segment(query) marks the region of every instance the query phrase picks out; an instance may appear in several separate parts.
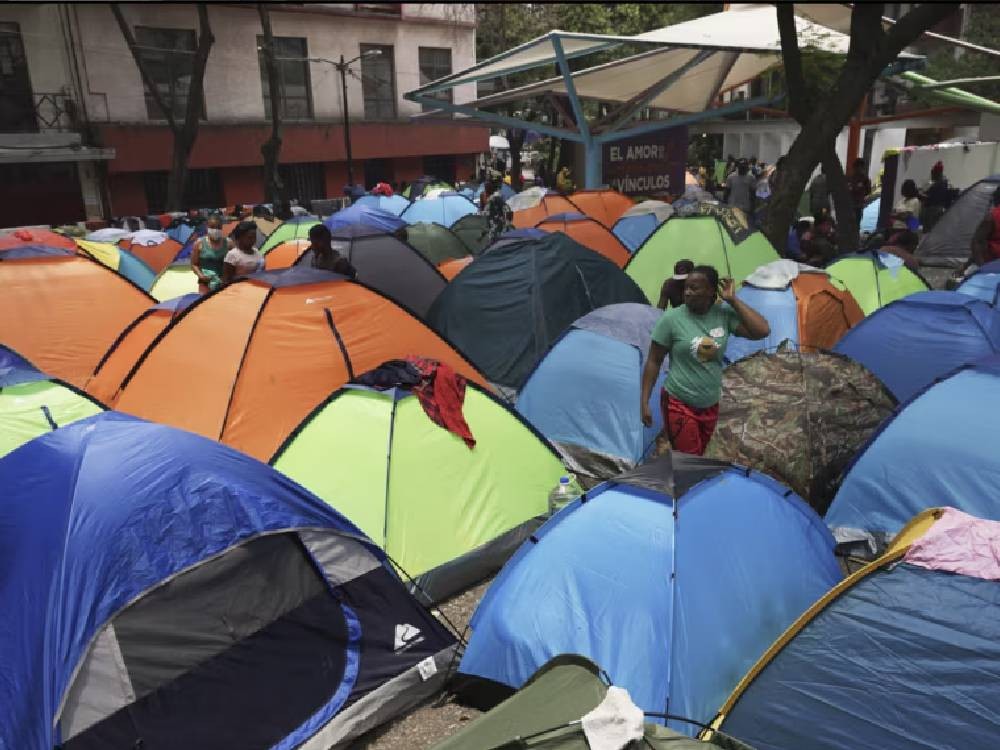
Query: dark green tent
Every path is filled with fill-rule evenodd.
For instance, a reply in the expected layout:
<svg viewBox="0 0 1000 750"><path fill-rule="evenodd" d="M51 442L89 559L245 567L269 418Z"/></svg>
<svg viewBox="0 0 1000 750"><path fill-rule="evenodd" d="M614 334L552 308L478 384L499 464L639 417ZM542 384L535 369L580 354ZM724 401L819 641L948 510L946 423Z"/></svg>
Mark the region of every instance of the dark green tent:
<svg viewBox="0 0 1000 750"><path fill-rule="evenodd" d="M579 720L603 701L609 686L602 680L600 668L582 656L562 654L543 665L520 690L494 709L463 728L460 732L436 746L433 750L526 750L532 748L548 750L589 750L589 745ZM628 750L715 750L753 750L747 745L717 732L709 743L692 739L657 724L647 722L643 740L628 746Z"/></svg>
<svg viewBox="0 0 1000 750"><path fill-rule="evenodd" d="M463 243L470 254L479 255L485 250L488 244L488 229L486 217L482 214L468 214L454 223L450 229Z"/></svg>
<svg viewBox="0 0 1000 750"><path fill-rule="evenodd" d="M406 226L405 231L405 241L416 249L435 266L446 260L468 256L470 252L463 242L450 229L435 223L419 222Z"/></svg>
<svg viewBox="0 0 1000 750"><path fill-rule="evenodd" d="M479 257L448 284L431 307L427 319L430 325L461 349L492 382L508 388L519 389L554 341L578 319L590 311L606 305L627 302L649 304L641 288L610 260L576 242L560 231L539 238L519 240L496 246Z"/></svg>

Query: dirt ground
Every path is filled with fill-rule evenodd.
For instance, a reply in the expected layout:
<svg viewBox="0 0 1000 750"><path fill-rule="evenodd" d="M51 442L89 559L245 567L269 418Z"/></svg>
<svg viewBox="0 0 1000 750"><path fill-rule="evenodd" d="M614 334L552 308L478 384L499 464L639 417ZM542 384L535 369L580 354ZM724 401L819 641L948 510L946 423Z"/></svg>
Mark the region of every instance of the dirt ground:
<svg viewBox="0 0 1000 750"><path fill-rule="evenodd" d="M351 745L352 750L425 750L454 734L471 720L480 715L478 711L457 705L446 695L440 694L407 714L369 733ZM442 613L458 630L460 634L464 632L474 611L489 585L487 581L443 603L439 608Z"/></svg>

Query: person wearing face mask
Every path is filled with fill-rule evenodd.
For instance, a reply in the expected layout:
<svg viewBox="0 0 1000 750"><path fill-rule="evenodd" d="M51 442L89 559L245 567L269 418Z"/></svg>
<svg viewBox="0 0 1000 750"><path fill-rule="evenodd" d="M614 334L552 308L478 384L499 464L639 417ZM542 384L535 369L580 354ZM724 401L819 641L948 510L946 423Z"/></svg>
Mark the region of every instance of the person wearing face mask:
<svg viewBox="0 0 1000 750"><path fill-rule="evenodd" d="M661 398L665 436L674 450L699 456L704 454L717 423L719 399L721 395L723 355L731 334L753 340L763 339L770 334L769 324L761 315L735 296L735 285L731 279L720 280L715 267L702 265L694 267L685 280L683 306L668 309L654 327L648 355L642 377L641 418L644 425L651 426L652 420L649 399L666 354L670 354L670 365Z"/></svg>
<svg viewBox="0 0 1000 750"><path fill-rule="evenodd" d="M204 294L219 288L222 284L223 262L230 246L223 233L221 218L217 215L213 215L206 221L206 236L195 242L191 257L191 266L198 279L199 293Z"/></svg>
<svg viewBox="0 0 1000 750"><path fill-rule="evenodd" d="M262 269L264 262L263 256L253 244L256 239L257 227L253 221L241 221L231 233L234 246L226 254L223 260L222 284L228 284L237 279L248 276Z"/></svg>

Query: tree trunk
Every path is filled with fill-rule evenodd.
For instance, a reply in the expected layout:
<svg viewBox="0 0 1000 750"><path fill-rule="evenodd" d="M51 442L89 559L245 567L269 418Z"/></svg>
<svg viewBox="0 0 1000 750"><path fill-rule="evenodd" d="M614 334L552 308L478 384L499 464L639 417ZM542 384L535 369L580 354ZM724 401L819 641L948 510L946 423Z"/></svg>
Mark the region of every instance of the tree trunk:
<svg viewBox="0 0 1000 750"><path fill-rule="evenodd" d="M268 10L265 4L259 3L258 8L264 39L263 51L269 85L271 108L271 137L260 147L264 162L265 192L276 212L281 212L285 201L285 189L278 170L282 143L281 132L281 113L282 95L277 64L274 52L274 40Z"/></svg>
<svg viewBox="0 0 1000 750"><path fill-rule="evenodd" d="M887 32L882 31L881 19L884 3L858 3L853 6L848 54L839 76L829 95L811 107L807 117L802 110L805 90L801 78L801 62L792 4L778 3L777 17L788 86L790 112L804 124L783 163L780 184L772 196L764 232L776 249L784 250L797 203L815 166L832 151L837 137L877 78L905 47L938 22L957 10L958 4L922 4L910 11Z"/></svg>
<svg viewBox="0 0 1000 750"><path fill-rule="evenodd" d="M511 166L510 164L511 184L512 188L516 191L521 191L523 187L522 168L521 154L527 131L522 129L508 129L508 141L510 148Z"/></svg>
<svg viewBox="0 0 1000 750"><path fill-rule="evenodd" d="M850 191L845 172L834 148L828 148L821 161L827 177L828 188L832 196L836 213L837 243L839 252L856 252L860 246L859 225L853 198Z"/></svg>

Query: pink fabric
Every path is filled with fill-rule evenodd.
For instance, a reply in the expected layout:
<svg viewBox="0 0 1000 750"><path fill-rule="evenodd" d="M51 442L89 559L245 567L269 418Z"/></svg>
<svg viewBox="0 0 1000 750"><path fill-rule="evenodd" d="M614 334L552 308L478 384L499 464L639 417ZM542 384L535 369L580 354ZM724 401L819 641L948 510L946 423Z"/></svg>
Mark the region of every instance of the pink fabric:
<svg viewBox="0 0 1000 750"><path fill-rule="evenodd" d="M980 519L948 507L941 517L922 538L912 544L904 558L907 563L934 570L946 571L987 580L1000 580L1000 522Z"/></svg>

